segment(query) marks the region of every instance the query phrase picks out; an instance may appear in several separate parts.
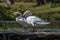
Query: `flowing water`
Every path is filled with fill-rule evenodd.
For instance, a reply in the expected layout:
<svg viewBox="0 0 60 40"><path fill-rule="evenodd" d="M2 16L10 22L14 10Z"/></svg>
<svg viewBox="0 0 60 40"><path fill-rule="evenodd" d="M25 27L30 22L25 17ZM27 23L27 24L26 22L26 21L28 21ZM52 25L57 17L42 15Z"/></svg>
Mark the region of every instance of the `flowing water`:
<svg viewBox="0 0 60 40"><path fill-rule="evenodd" d="M59 32L60 32L60 21L57 21L57 22L53 22L51 24L40 27L25 27L21 25L15 21L0 21L0 40L40 40L40 39L42 40L51 40L52 39L52 40L60 40L60 37L59 36L57 36L58 38L55 37L55 35L52 35L49 37L49 35L48 36L46 36L41 39L40 35L39 37L36 36L35 37L30 35L30 36L26 36L26 35L24 36L24 34L29 33L29 34L33 32L36 32L39 33L39 32L47 32L47 33L50 33L50 32L56 32L60 34ZM15 33L18 33L19 34L19 32L23 34L23 37L19 35L16 35ZM10 33L14 33L14 34L10 34ZM8 35L7 33L9 33ZM20 37L22 37L21 39ZM26 37L25 39L24 37ZM30 37L29 39L28 37ZM48 37L48 38L45 38ZM33 31L33 30L35 30ZM52 37L52 36L54 36ZM56 33L55 33L56 34ZM44 35L43 35L44 36ZM30 36L31 36L31 37Z"/></svg>
<svg viewBox="0 0 60 40"><path fill-rule="evenodd" d="M0 21L0 28L1 26L0 31L14 31L19 32L17 31L22 32L30 32L34 30L40 32L60 32L60 21L56 21L55 23L55 21L50 23L51 24L40 27L25 27L21 25L15 21Z"/></svg>

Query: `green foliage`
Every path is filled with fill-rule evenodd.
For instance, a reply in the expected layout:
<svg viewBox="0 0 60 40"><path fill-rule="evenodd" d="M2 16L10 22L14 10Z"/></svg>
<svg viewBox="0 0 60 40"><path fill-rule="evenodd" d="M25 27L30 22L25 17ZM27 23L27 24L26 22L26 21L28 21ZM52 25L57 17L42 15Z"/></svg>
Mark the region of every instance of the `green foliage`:
<svg viewBox="0 0 60 40"><path fill-rule="evenodd" d="M39 15L40 18L42 17L43 19L45 19L49 17L49 19L51 19L52 20L54 18L55 18L54 15L57 17L58 16L59 19L59 16L58 15L60 15L60 14L58 14L60 12L60 7L50 8L50 7L48 7L48 5L43 5L43 6L35 7L35 8L32 8L32 10L31 10L33 12L33 15L36 15L37 16ZM56 16L56 12L58 15ZM55 20L57 20L55 19Z"/></svg>
<svg viewBox="0 0 60 40"><path fill-rule="evenodd" d="M60 14L56 13L55 15L54 13L54 17L56 20L60 20Z"/></svg>

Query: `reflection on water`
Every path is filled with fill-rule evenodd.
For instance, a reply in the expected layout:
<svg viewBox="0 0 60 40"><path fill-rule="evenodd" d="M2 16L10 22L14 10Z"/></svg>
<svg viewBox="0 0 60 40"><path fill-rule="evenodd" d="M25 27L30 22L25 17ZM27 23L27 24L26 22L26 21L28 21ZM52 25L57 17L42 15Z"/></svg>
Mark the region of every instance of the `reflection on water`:
<svg viewBox="0 0 60 40"><path fill-rule="evenodd" d="M5 31L16 32L16 31L19 32L30 32L34 29L32 28L34 27L25 27L21 25L15 21L0 21L0 28L1 26L0 31ZM38 31L39 32L60 32L60 21L52 21L51 24L43 26L44 27L35 27L34 30ZM5 28L7 29L2 29Z"/></svg>
<svg viewBox="0 0 60 40"><path fill-rule="evenodd" d="M32 32L33 30L33 28L25 28L27 29L21 28L12 28L4 29L0 28L0 31L4 31L11 32ZM43 29L35 28L36 32L60 32L60 29Z"/></svg>

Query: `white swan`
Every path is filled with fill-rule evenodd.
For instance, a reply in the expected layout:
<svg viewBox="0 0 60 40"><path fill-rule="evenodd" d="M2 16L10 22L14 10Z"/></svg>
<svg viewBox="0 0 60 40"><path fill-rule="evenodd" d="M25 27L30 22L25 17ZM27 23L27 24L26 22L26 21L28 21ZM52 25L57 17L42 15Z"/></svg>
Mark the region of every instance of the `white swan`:
<svg viewBox="0 0 60 40"><path fill-rule="evenodd" d="M41 26L45 25L50 24L50 22L46 22L43 20L35 16L32 16L32 12L31 14L30 10L28 10L24 12L23 16L27 17L26 18L26 21L27 23L32 25L33 27L37 26Z"/></svg>
<svg viewBox="0 0 60 40"><path fill-rule="evenodd" d="M20 12L15 12L12 14L17 15L15 14L20 14L20 16L16 17L16 21L21 24L21 25L26 27L31 26L33 25L27 23L25 18L21 15L24 15Z"/></svg>

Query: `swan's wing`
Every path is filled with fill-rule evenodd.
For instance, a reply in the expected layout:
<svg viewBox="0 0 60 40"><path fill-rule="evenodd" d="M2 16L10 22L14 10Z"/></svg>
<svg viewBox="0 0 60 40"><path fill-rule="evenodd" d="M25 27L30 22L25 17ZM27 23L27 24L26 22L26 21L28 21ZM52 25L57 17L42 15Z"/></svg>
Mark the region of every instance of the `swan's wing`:
<svg viewBox="0 0 60 40"><path fill-rule="evenodd" d="M25 26L26 27L33 26L31 24L27 23L26 19L24 18L20 19L19 18L19 22L20 24Z"/></svg>
<svg viewBox="0 0 60 40"><path fill-rule="evenodd" d="M27 23L25 22L24 18L20 17L18 18L16 18L16 20L19 24L24 25Z"/></svg>
<svg viewBox="0 0 60 40"><path fill-rule="evenodd" d="M27 22L30 24L34 25L35 24L43 25L48 24L50 24L50 22L46 22L43 20L35 16L31 16L27 18Z"/></svg>
<svg viewBox="0 0 60 40"><path fill-rule="evenodd" d="M16 21L23 21L23 17L20 16L16 18Z"/></svg>
<svg viewBox="0 0 60 40"><path fill-rule="evenodd" d="M38 22L36 21L41 21L41 19L35 16L30 16L26 18L28 24L30 24L34 26L34 23Z"/></svg>
<svg viewBox="0 0 60 40"><path fill-rule="evenodd" d="M27 21L35 21L33 22L37 21L35 22L41 21L39 22L43 22L45 21L35 16L29 16L28 18L27 16Z"/></svg>
<svg viewBox="0 0 60 40"><path fill-rule="evenodd" d="M50 22L47 22L39 18L35 18L37 19L34 21L36 24L50 24Z"/></svg>
<svg viewBox="0 0 60 40"><path fill-rule="evenodd" d="M34 21L34 23L39 24L50 24L50 22L47 22L37 17L36 18Z"/></svg>
<svg viewBox="0 0 60 40"><path fill-rule="evenodd" d="M25 18L24 18L20 16L16 18L16 21L19 22L26 23L26 22Z"/></svg>

